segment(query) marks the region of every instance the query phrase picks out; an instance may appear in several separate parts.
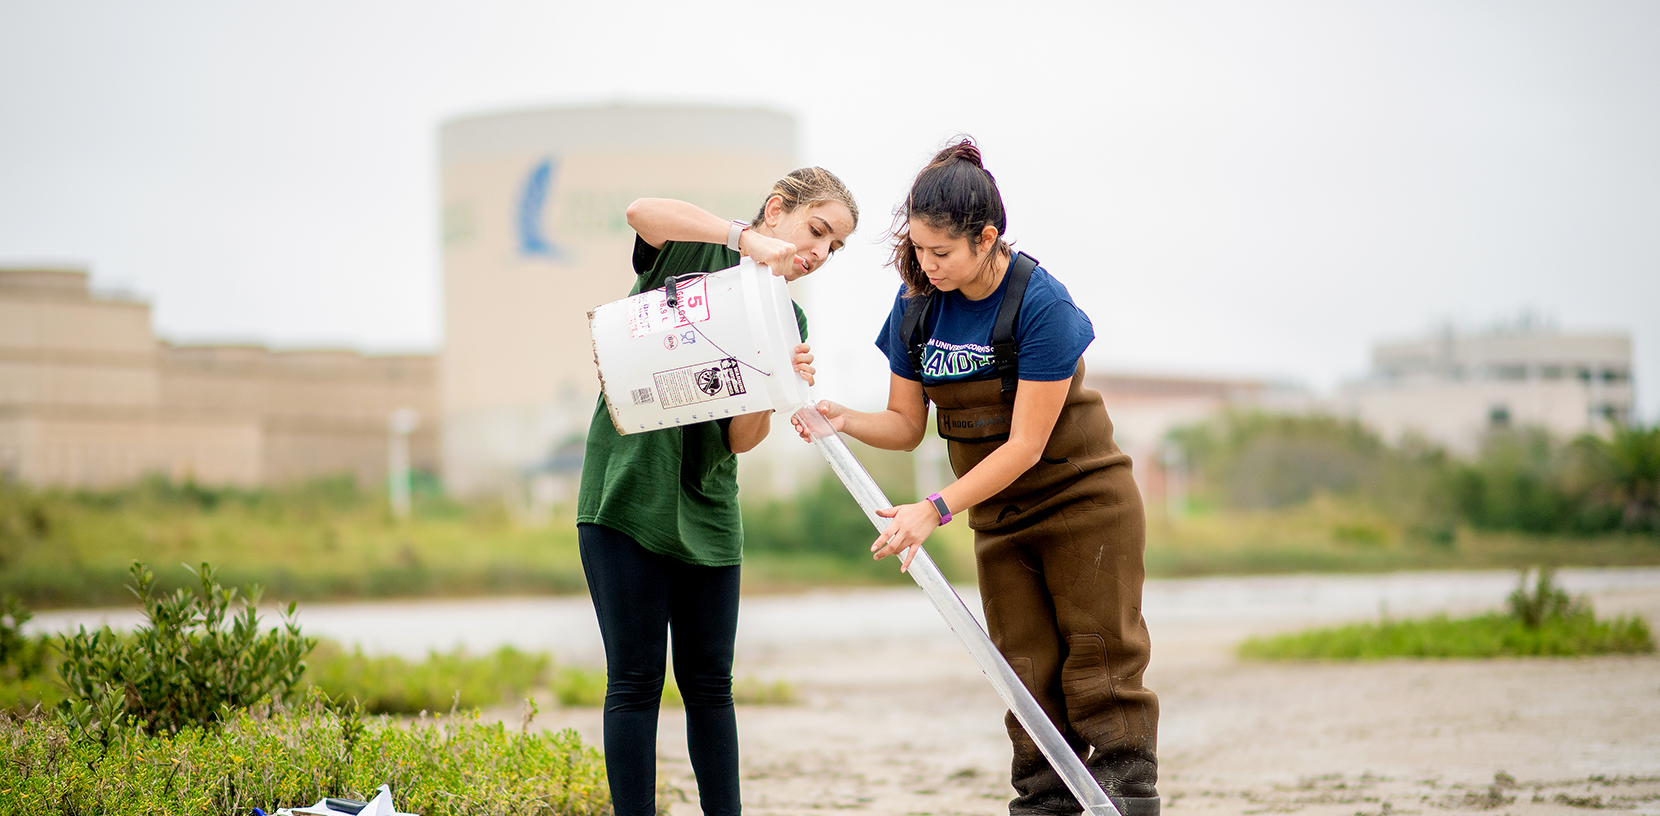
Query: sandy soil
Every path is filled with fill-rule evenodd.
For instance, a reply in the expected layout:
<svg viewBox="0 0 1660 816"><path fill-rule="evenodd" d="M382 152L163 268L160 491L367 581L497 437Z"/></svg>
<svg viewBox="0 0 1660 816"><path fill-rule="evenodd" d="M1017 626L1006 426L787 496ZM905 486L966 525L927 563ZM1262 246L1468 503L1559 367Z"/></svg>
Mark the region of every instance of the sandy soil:
<svg viewBox="0 0 1660 816"><path fill-rule="evenodd" d="M1155 656L1147 682L1162 698L1160 793L1173 816L1275 813L1345 816L1481 811L1528 816L1608 809L1660 815L1660 657L1272 665L1240 663L1231 656L1232 646L1247 634L1299 627L1290 619L1228 621L1208 618L1155 624ZM891 814L1006 814L1008 749L1000 720L1004 707L964 650L948 636L866 644L816 642L811 648L740 649L738 677L788 678L803 695L798 706L740 706L745 806L750 814L793 814L825 810ZM670 809L675 816L699 813L679 711L664 711L660 735L660 769L683 796ZM1593 593L1599 614L1639 613L1660 622L1660 588L1647 587ZM576 728L598 745L601 724L597 710L545 710L538 725Z"/></svg>

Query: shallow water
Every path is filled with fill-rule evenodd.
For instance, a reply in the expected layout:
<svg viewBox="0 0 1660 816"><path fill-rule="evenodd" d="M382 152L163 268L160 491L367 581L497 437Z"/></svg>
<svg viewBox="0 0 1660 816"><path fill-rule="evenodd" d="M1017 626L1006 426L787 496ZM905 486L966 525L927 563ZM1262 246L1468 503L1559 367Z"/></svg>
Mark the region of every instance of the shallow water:
<svg viewBox="0 0 1660 816"><path fill-rule="evenodd" d="M1500 608L1518 580L1514 571L1418 572L1365 575L1295 575L1149 580L1145 586L1144 613L1156 637L1179 638L1208 632L1220 635L1389 616L1419 616L1437 612L1468 613ZM596 664L603 662L601 640L587 596L556 597L382 601L302 605L298 616L305 632L372 651L419 658L431 650L465 649L481 653L507 644L523 650L550 651L566 662ZM739 658L782 650L809 649L858 643L937 645L955 640L919 588L899 587L745 597L741 605L738 644ZM1660 567L1561 570L1557 581L1571 592L1593 594L1660 588ZM136 609L84 609L41 612L28 624L32 632L56 632L108 623L116 628L131 627L142 618ZM965 602L978 614L980 598L972 586L957 587ZM274 624L275 611L264 618Z"/></svg>

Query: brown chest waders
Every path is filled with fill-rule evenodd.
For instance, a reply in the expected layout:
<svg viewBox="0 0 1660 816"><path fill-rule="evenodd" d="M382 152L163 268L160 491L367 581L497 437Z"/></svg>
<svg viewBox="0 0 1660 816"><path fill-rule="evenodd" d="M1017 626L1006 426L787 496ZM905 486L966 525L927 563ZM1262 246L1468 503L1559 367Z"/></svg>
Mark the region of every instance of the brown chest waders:
<svg viewBox="0 0 1660 816"><path fill-rule="evenodd" d="M915 549L908 572L963 643L1018 721L1026 725L1040 752L1053 761L1055 771L1089 816L1125 816L1118 807L1130 804L1123 799L1111 800L1096 778L1017 675L923 547ZM840 481L844 484L880 534L891 526L893 521L878 514L892 504L816 407L809 405L795 414ZM1157 816L1155 797L1153 810L1140 809L1135 812ZM1080 808L1075 804L1061 812L1078 813Z"/></svg>
<svg viewBox="0 0 1660 816"><path fill-rule="evenodd" d="M1098 391L1083 388L1084 364L1080 361L1072 378L1066 400L1039 461L1004 490L972 508L976 563L987 627L994 644L1125 816L1155 816L1160 808L1155 788L1158 699L1142 682L1152 646L1141 608L1144 573L1145 517L1129 459L1113 442L1111 424ZM993 378L925 387L926 396L937 405L937 431L947 442L952 471L960 478L1009 438L1018 368L1013 330L1026 279L1036 263L1023 254L1016 257L992 338L997 364ZM1012 814L1079 813L1080 805L1011 712L1005 721L1014 749L1011 778L1018 795L1010 807ZM903 325L919 373L926 301L907 309Z"/></svg>

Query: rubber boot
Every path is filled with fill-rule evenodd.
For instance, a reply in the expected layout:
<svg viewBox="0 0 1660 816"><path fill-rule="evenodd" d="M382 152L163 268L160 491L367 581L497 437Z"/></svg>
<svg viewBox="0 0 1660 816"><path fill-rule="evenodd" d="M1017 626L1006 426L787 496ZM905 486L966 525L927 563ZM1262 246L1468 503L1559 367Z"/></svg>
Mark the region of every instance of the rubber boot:
<svg viewBox="0 0 1660 816"><path fill-rule="evenodd" d="M1010 778L1018 796L1010 802L1010 816L1069 816L1082 813L1083 808L1035 743L1021 730L1016 736L1010 727L1015 749ZM1157 765L1154 759L1132 750L1119 750L1110 752L1096 751L1084 764L1122 816L1160 816L1161 801L1156 789Z"/></svg>
<svg viewBox="0 0 1660 816"><path fill-rule="evenodd" d="M1100 784L1122 816L1160 816L1161 801L1156 789L1157 769L1156 759L1131 750L1119 750L1110 752L1096 751L1085 763L1095 780Z"/></svg>
<svg viewBox="0 0 1660 816"><path fill-rule="evenodd" d="M1009 804L1010 816L1069 816L1082 813L1082 807L1036 744L1010 713L1005 716L1014 751L1010 781L1018 794Z"/></svg>

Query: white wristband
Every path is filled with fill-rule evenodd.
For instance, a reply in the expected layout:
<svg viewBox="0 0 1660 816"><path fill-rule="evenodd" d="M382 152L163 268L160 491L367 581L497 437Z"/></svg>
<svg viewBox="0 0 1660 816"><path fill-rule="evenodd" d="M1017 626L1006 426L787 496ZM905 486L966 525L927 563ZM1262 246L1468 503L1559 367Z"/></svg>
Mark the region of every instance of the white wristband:
<svg viewBox="0 0 1660 816"><path fill-rule="evenodd" d="M739 244L742 232L749 228L750 224L735 219L730 225L727 243L727 247L734 251L739 251Z"/></svg>

